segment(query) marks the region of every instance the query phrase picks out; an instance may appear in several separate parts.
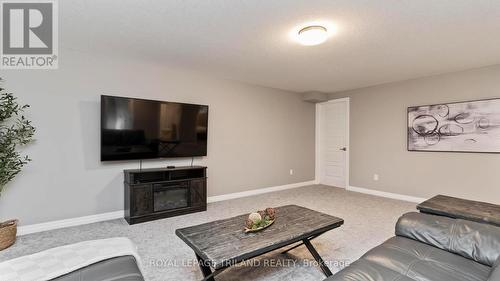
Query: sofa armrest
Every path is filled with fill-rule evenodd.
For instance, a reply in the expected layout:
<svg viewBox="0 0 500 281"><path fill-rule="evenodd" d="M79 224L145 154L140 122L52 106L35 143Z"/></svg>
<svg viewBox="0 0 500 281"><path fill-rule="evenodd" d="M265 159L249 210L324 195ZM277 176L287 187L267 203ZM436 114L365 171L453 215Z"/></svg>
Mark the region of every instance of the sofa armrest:
<svg viewBox="0 0 500 281"><path fill-rule="evenodd" d="M488 266L493 266L500 255L500 227L476 222L433 215L412 212L404 215L399 219L396 225L396 235L416 240L423 243L457 254Z"/></svg>
<svg viewBox="0 0 500 281"><path fill-rule="evenodd" d="M65 275L55 278L49 281L111 281L109 280L118 281L144 281L144 277L143 277L135 259L133 256L121 256L98 262L79 269Z"/></svg>

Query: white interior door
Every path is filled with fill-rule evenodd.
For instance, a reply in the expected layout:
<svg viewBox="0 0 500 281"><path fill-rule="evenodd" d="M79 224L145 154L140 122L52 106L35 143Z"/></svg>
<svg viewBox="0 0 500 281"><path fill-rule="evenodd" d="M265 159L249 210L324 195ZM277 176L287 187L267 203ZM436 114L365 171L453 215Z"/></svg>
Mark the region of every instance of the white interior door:
<svg viewBox="0 0 500 281"><path fill-rule="evenodd" d="M348 155L349 129L349 99L344 99L334 100L318 104L316 117L317 119L317 128L316 135L317 139L316 160L316 175L319 183L327 185L345 188L348 186L348 164L349 159Z"/></svg>

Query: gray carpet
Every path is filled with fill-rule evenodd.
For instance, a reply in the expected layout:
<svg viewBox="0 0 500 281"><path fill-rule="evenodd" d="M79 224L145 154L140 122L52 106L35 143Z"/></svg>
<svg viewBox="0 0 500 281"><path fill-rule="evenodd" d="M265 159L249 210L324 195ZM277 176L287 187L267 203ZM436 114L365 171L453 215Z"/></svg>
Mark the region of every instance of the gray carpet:
<svg viewBox="0 0 500 281"><path fill-rule="evenodd" d="M86 240L123 236L128 237L138 245L139 252L143 260L146 277L151 281L184 280L201 280L202 276L195 262L193 251L174 235L175 229L250 212L259 209L289 204L296 204L343 218L346 223L341 227L331 231L314 240L313 243L318 251L329 264L332 272L336 272L344 266L355 260L368 250L393 236L395 222L400 215L409 211L415 211L415 204L356 193L325 186L309 186L295 189L209 204L207 212L193 214L129 226L123 219L109 221L21 236L14 246L0 253L0 261L40 251L45 249ZM238 280L270 280L274 281L297 280L324 280L323 273L313 264L313 260L303 245L284 256L278 251L270 253L260 258L230 269L219 275L217 279L221 281Z"/></svg>

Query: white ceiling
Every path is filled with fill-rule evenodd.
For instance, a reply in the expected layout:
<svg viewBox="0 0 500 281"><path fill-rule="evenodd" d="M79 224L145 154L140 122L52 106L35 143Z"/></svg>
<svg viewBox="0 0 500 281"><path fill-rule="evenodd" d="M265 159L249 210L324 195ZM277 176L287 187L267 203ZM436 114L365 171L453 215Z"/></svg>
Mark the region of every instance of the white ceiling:
<svg viewBox="0 0 500 281"><path fill-rule="evenodd" d="M64 0L60 0L59 4L60 14L60 48L74 49L105 54L118 54L153 60L175 66L206 72L224 78L293 91L318 91L331 92L496 64L500 63L500 0L271 0ZM310 47L298 45L288 35L297 25L316 20L327 21L338 25L338 34L322 45Z"/></svg>

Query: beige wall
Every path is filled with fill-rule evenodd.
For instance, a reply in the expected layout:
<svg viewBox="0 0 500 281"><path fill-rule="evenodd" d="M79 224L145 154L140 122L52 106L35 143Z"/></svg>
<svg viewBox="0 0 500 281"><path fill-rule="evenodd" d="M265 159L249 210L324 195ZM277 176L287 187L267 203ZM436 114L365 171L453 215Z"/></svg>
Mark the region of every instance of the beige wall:
<svg viewBox="0 0 500 281"><path fill-rule="evenodd" d="M0 219L19 218L23 225L116 211L123 209L123 168L138 168L138 161L103 163L99 162L99 142L100 94L106 94L205 104L210 105L209 126L208 157L195 159L195 164L208 165L208 196L314 180L314 104L303 102L299 94L211 78L144 62L98 57L88 54L65 51L60 54L60 69L51 71L1 71L0 76L6 79L5 86L19 97L21 102L32 104L28 114L37 128L36 141L25 150L34 159L13 182L9 184L0 198ZM168 165L186 165L190 163L190 158L172 161L162 160L144 161L144 167L158 167ZM294 169L294 175L289 175L289 169Z"/></svg>
<svg viewBox="0 0 500 281"><path fill-rule="evenodd" d="M409 106L472 100L486 98L500 97L500 66L485 68L407 81L339 93L331 94L329 98L351 97L350 174L350 185L360 187L401 194L426 198L438 194L447 194L496 203L500 203L500 154L452 153L428 152L408 152L406 148L406 111ZM380 175L379 181L374 181L372 176L376 173Z"/></svg>

